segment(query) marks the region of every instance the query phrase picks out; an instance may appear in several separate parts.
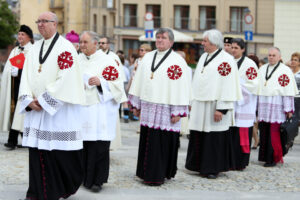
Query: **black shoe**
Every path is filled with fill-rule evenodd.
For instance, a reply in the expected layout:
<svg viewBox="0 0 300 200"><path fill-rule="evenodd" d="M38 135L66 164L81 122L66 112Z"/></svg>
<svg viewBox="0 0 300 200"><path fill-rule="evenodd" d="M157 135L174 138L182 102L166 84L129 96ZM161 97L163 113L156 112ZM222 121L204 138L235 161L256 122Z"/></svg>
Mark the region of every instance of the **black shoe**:
<svg viewBox="0 0 300 200"><path fill-rule="evenodd" d="M160 186L164 183L145 183L146 185L151 186Z"/></svg>
<svg viewBox="0 0 300 200"><path fill-rule="evenodd" d="M16 145L17 148L27 148L24 146L20 145Z"/></svg>
<svg viewBox="0 0 300 200"><path fill-rule="evenodd" d="M102 185L93 185L90 189L92 190L90 191L97 193L101 191L102 187Z"/></svg>
<svg viewBox="0 0 300 200"><path fill-rule="evenodd" d="M216 179L217 177L217 175L215 174L209 174L208 176L207 174L207 179Z"/></svg>
<svg viewBox="0 0 300 200"><path fill-rule="evenodd" d="M17 146L10 143L5 143L4 146L6 147L10 150L14 150L16 147Z"/></svg>
<svg viewBox="0 0 300 200"><path fill-rule="evenodd" d="M270 163L266 163L262 166L267 167L272 167L276 166L276 163L274 162Z"/></svg>

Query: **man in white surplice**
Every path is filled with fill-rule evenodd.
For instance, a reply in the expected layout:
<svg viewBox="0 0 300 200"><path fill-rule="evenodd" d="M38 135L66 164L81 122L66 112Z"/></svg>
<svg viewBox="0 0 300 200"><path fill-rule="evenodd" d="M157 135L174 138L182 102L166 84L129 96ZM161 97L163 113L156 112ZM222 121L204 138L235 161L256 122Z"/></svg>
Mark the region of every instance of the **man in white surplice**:
<svg viewBox="0 0 300 200"><path fill-rule="evenodd" d="M260 136L260 143L258 160L265 162L264 167L273 167L278 163L283 163L283 147L281 139L280 126L288 118L292 117L292 113L294 112L294 96L298 94L298 91L294 75L289 67L280 62L281 58L281 51L276 47L271 47L268 52L268 63L260 67L258 79L259 79L258 104L258 116Z"/></svg>
<svg viewBox="0 0 300 200"><path fill-rule="evenodd" d="M84 142L84 186L89 189L95 192L100 191L102 184L107 182L109 173L109 150L110 142L116 137L116 122L118 114L119 103L126 101L126 97L119 71L113 59L101 51L102 50L97 51L98 38L97 34L91 31L84 31L80 38L80 47L82 54L79 55L80 66L83 72L83 76L85 88L86 103L82 108L81 116L82 120L82 130Z"/></svg>
<svg viewBox="0 0 300 200"><path fill-rule="evenodd" d="M25 114L23 140L22 145L29 148L29 186L26 197L28 199L51 199L56 200L62 197L67 197L76 192L81 184L83 179L82 160L82 153L83 143L80 131L80 108L77 104L84 104L85 100L83 80L79 65L77 52L71 43L57 33L58 18L53 12L46 12L41 14L36 22L39 31L43 37L41 40L35 43L29 53L24 65L19 94L20 108L21 112Z"/></svg>
<svg viewBox="0 0 300 200"><path fill-rule="evenodd" d="M223 50L223 38L220 31L213 29L204 32L202 44L205 52L200 58L193 78L192 87L193 98L189 123L190 135L186 164L187 169L198 172L202 175L211 179L215 179L219 173L229 170L230 166L229 150L229 127L234 125L234 102L242 98L237 65L232 56Z"/></svg>

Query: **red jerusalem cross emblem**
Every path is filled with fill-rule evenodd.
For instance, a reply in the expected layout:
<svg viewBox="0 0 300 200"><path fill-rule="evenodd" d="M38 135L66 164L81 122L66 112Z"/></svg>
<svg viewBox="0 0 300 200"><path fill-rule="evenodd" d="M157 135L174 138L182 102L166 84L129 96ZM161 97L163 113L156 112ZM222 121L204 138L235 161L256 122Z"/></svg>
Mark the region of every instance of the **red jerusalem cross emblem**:
<svg viewBox="0 0 300 200"><path fill-rule="evenodd" d="M283 87L287 86L288 85L290 81L289 77L285 74L281 75L278 79L279 84Z"/></svg>
<svg viewBox="0 0 300 200"><path fill-rule="evenodd" d="M71 67L73 64L73 58L70 52L64 51L66 52L61 53L58 57L58 60L57 60L59 68L62 70L64 69L71 68Z"/></svg>
<svg viewBox="0 0 300 200"><path fill-rule="evenodd" d="M231 66L226 62L224 62L218 66L218 71L220 75L225 76L229 75L231 71Z"/></svg>
<svg viewBox="0 0 300 200"><path fill-rule="evenodd" d="M109 66L105 68L102 73L103 78L104 78L109 81L111 81L112 79L112 81L117 79L119 75L119 74L116 68L112 66Z"/></svg>
<svg viewBox="0 0 300 200"><path fill-rule="evenodd" d="M249 80L253 80L254 79L257 77L257 72L255 68L253 67L249 67L246 72L246 75Z"/></svg>
<svg viewBox="0 0 300 200"><path fill-rule="evenodd" d="M177 65L173 65L169 67L167 71L168 77L173 80L176 80L180 78L182 74L182 69Z"/></svg>

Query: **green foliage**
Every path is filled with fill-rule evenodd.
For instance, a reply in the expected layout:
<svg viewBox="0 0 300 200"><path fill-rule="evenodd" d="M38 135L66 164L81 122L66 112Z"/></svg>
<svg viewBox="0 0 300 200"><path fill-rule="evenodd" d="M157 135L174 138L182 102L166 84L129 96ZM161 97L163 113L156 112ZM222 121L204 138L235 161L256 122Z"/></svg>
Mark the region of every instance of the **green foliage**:
<svg viewBox="0 0 300 200"><path fill-rule="evenodd" d="M8 5L6 1L4 0L0 0L0 44L0 49L6 48L9 45L14 43L15 39L14 34L16 34L18 30L18 23L16 19L16 17L8 7Z"/></svg>

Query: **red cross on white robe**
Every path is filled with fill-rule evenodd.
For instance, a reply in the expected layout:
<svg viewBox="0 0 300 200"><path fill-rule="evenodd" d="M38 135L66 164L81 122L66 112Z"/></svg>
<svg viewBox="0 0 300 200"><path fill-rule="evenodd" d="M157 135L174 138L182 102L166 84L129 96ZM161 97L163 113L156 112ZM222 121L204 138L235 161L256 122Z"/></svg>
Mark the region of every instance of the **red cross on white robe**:
<svg viewBox="0 0 300 200"><path fill-rule="evenodd" d="M118 70L114 67L113 66L109 66L105 68L102 73L103 78L104 78L109 81L114 80L116 80L119 76Z"/></svg>
<svg viewBox="0 0 300 200"><path fill-rule="evenodd" d="M289 77L285 74L281 75L278 79L279 84L283 87L287 86L288 85L290 81Z"/></svg>

